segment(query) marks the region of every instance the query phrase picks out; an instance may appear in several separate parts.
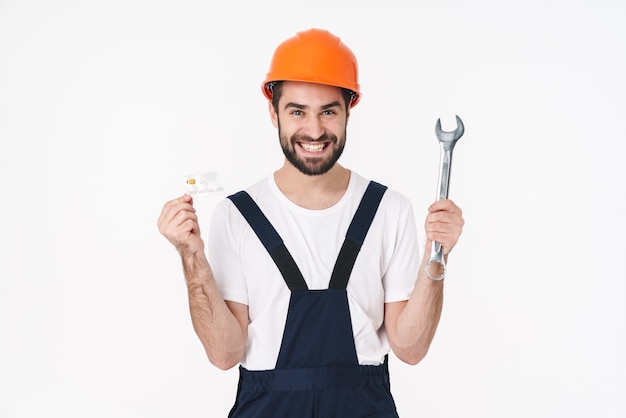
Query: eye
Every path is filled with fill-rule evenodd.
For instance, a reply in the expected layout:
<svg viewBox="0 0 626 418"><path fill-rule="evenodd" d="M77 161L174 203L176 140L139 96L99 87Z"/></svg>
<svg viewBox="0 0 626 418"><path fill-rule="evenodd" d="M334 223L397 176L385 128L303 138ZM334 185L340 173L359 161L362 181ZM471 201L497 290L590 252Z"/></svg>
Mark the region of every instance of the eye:
<svg viewBox="0 0 626 418"><path fill-rule="evenodd" d="M337 113L334 110L330 109L327 110L325 110L322 114L327 116L334 115Z"/></svg>
<svg viewBox="0 0 626 418"><path fill-rule="evenodd" d="M302 116L303 114L304 113L300 110L294 110L289 114L296 116Z"/></svg>

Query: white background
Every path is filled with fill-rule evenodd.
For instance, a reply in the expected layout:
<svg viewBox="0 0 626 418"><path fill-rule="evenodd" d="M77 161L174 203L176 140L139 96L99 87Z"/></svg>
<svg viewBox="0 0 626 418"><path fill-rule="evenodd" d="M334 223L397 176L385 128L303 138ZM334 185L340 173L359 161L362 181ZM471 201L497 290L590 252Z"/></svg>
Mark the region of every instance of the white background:
<svg viewBox="0 0 626 418"><path fill-rule="evenodd" d="M220 171L229 194L278 169L283 160L260 87L276 44L299 31L318 26L335 32L359 58L363 98L351 116L343 165L409 195L421 228L426 208L435 197L439 151L434 134L435 120L441 116L444 130L453 130L455 113L464 120L467 131L455 149L450 196L464 209L466 229L450 261L444 312L438 332L427 359L413 368L391 359L392 387L402 417L626 417L626 365L626 243L626 134L624 128L626 85L626 6L622 0L524 1L431 1L415 2L159 1L137 0L87 1L0 0L0 417L5 418L40 417L225 417L234 399L237 369L221 372L209 364L191 326L179 259L173 247L157 232L156 221L164 202L184 192L183 175L195 171ZM201 201L203 227L208 223L213 200Z"/></svg>

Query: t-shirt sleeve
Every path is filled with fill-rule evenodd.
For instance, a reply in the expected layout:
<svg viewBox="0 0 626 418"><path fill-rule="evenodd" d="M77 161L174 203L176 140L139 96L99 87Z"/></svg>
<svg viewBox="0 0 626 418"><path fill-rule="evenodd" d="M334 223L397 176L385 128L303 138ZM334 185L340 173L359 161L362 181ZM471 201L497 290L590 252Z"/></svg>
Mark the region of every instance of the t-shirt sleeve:
<svg viewBox="0 0 626 418"><path fill-rule="evenodd" d="M411 202L406 197L394 196L403 202L398 206L400 209L394 216L397 220L391 224L395 226L395 234L391 236L388 245L393 249L388 267L383 277L383 286L385 290L385 294L384 298L386 303L408 300L414 288L421 260L417 236L417 232L415 218Z"/></svg>
<svg viewBox="0 0 626 418"><path fill-rule="evenodd" d="M208 258L218 287L224 299L248 305L248 299L247 288L241 262L238 255L239 242L234 237L241 236L241 232L236 231L237 227L241 228L241 222L233 222L233 217L241 216L230 200L226 199L216 205L210 226L208 237Z"/></svg>

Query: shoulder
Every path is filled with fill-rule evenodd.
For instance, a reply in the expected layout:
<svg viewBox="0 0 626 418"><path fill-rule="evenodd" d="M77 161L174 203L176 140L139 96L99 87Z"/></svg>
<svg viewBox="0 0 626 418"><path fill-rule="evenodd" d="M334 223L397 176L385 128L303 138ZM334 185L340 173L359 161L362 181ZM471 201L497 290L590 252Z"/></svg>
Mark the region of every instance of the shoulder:
<svg viewBox="0 0 626 418"><path fill-rule="evenodd" d="M380 184L386 188L385 192L381 201L380 209L385 211L410 212L412 211L412 201L405 195L391 187L383 183L381 183L375 180L371 180L364 177L357 173L353 173L355 184L355 194L362 195L365 191L369 183L373 181Z"/></svg>
<svg viewBox="0 0 626 418"><path fill-rule="evenodd" d="M267 176L253 184L245 188L238 191L231 192L227 197L218 202L215 209L221 212L226 213L237 209L230 197L238 193L243 192L247 193L253 200L257 203L267 197L271 192Z"/></svg>

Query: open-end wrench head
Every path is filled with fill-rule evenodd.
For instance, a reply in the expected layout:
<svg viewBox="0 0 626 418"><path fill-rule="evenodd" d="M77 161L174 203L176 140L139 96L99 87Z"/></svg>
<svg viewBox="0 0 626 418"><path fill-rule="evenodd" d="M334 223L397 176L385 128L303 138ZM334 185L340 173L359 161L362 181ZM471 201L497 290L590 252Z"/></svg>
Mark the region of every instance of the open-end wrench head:
<svg viewBox="0 0 626 418"><path fill-rule="evenodd" d="M456 142L463 135L464 131L464 125L462 121L458 115L456 115L457 127L455 130L449 132L443 131L441 127L441 122L439 118L437 121L435 130L438 141L444 143Z"/></svg>

